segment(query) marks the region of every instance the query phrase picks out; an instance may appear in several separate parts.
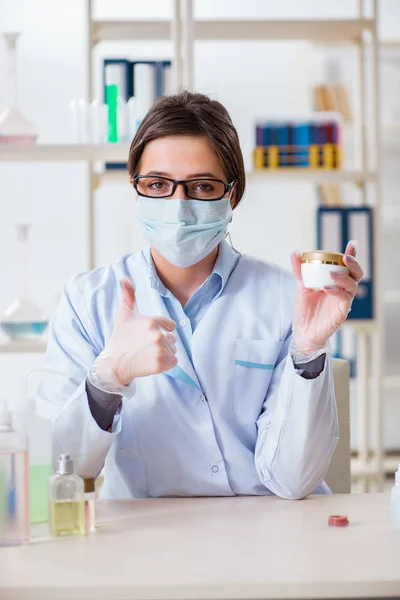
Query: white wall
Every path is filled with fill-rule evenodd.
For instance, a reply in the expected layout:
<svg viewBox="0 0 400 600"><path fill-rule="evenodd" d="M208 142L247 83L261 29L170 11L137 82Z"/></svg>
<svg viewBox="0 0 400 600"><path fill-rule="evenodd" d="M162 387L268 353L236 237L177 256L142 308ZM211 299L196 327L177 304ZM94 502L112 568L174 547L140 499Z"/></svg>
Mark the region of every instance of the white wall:
<svg viewBox="0 0 400 600"><path fill-rule="evenodd" d="M31 248L31 292L34 300L48 311L53 310L56 295L61 293L63 282L72 275L87 268L86 230L87 173L85 164L0 165L0 313L16 295L17 280L12 252L14 237L13 224L20 221L32 223ZM68 142L68 104L71 98L84 97L86 89L86 33L85 0L1 0L0 5L0 31L20 30L22 34L19 45L19 95L21 109L38 125L42 142ZM312 45L305 43L203 43L197 43L195 55L196 88L217 98L227 106L239 131L246 162L250 167L255 119L269 116L291 116L308 114L311 110L310 89L315 80L314 64L322 64ZM275 185L249 184L243 203L235 212L232 228L233 244L241 250L289 267L290 252L314 247L314 220L315 196L312 186L305 184ZM198 0L195 5L197 18L336 17L349 18L355 16L357 1L288 0L279 2L269 0ZM142 238L134 219L133 193L128 185L105 185L96 194L98 213L98 264L103 264L141 246ZM95 9L97 18L151 17L170 17L171 4L165 0L141 2L137 0L98 0ZM171 57L171 43L118 43L101 43L95 50L95 75L99 93L101 60L106 56L124 56L154 58ZM25 370L40 363L41 356L0 356L1 392L15 402L20 399L22 377ZM383 0L386 35L395 37L400 21L400 3L395 0ZM5 63L5 46L0 42L0 81L4 83ZM6 105L6 87L0 83L0 109Z"/></svg>

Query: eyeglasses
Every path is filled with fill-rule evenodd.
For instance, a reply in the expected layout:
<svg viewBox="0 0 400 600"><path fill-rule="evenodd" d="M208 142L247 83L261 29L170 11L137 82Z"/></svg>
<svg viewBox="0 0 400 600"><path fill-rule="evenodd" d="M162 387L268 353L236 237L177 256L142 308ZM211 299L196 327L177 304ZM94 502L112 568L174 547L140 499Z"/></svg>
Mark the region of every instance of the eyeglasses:
<svg viewBox="0 0 400 600"><path fill-rule="evenodd" d="M182 185L186 197L192 199L208 201L214 201L222 199L226 194L232 190L235 181L228 184L220 180L204 178L185 180L175 180L163 177L151 176L137 176L133 178L133 185L138 195L151 198L167 198L172 196L175 192L178 185Z"/></svg>

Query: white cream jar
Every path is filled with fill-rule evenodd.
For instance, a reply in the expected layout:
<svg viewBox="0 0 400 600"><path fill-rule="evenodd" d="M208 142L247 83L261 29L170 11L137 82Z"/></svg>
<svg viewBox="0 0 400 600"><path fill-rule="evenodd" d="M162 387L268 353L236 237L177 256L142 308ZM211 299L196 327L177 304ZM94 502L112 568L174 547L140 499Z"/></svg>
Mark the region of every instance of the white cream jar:
<svg viewBox="0 0 400 600"><path fill-rule="evenodd" d="M349 273L348 268L344 265L343 258L343 254L323 251L318 251L306 252L302 254L301 261L301 269L304 287L314 289L322 289L326 286L331 286L337 284L330 276L331 272L336 272Z"/></svg>

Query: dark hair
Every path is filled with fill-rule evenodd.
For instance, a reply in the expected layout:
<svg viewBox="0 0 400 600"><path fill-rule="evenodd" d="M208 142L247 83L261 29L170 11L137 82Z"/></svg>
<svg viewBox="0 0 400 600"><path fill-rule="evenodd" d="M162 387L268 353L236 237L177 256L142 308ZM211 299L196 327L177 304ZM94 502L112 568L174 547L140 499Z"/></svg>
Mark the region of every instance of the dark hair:
<svg viewBox="0 0 400 600"><path fill-rule="evenodd" d="M128 171L131 178L137 174L140 159L147 142L161 137L175 135L204 136L208 139L221 161L228 183L235 180L235 208L243 196L245 185L245 173L242 153L237 132L227 111L221 103L202 94L184 91L175 95L163 97L157 100L149 110L138 129L130 147L128 165Z"/></svg>

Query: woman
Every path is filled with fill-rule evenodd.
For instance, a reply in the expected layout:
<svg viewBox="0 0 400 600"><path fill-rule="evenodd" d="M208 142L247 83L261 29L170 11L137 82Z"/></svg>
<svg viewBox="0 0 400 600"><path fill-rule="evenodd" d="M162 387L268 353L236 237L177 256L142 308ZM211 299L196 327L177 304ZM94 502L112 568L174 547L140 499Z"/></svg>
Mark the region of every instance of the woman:
<svg viewBox="0 0 400 600"><path fill-rule="evenodd" d="M132 143L129 156L129 177L138 198L138 217L149 244L135 255L125 256L116 263L69 280L52 325L45 367L68 373L68 382L62 386L46 377L38 394L44 408L54 401L60 406L54 415L54 453L71 452L80 475L93 478L105 467L104 498L249 494L262 495L274 494L291 500L329 491L323 480L339 435L330 361L326 348L329 339L346 318L363 272L355 259L355 246L349 243L344 260L351 274L334 274L336 285L321 292L303 288L299 255L292 255L294 277L276 266L239 254L224 241L229 221L245 190L245 172L237 133L224 106L204 96L187 92L161 99L149 110Z"/></svg>

